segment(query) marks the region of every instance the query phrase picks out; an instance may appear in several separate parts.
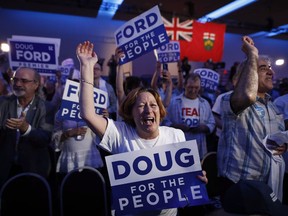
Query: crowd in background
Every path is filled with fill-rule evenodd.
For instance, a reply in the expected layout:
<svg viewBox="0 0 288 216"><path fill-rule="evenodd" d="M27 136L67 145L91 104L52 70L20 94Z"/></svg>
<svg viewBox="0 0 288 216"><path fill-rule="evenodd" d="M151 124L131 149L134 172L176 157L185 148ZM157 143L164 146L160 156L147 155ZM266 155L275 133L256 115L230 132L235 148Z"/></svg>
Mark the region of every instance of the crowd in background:
<svg viewBox="0 0 288 216"><path fill-rule="evenodd" d="M0 103L0 111L3 119L3 112L7 112L7 119L12 118L9 127L14 131L8 130L4 120L1 124L1 137L0 152L9 153L1 157L3 161L0 166L1 177L0 188L9 177L20 171L34 171L46 177L56 191L67 173L76 168L83 166L90 166L100 170L107 179L104 160L105 155L116 152L108 152L99 147L103 133L100 137L85 121L64 120L59 118L59 110L65 85L65 81L59 70L54 77L38 77L37 72L28 68L19 68L14 75L11 69L0 74L0 96L11 97L8 102L1 97ZM150 87L159 94L165 110L167 110L167 114L162 120L160 125L182 130L187 141L196 139L201 160L208 153L212 151L218 151L218 144L223 127L221 119L222 112L228 113L230 112L217 103L221 100L234 100L228 97L234 90L241 77L239 71L242 64L236 62L227 72L225 76L226 81L220 81L217 91L207 93L201 86L201 79L200 75L193 73L187 59L177 62L177 73L163 69L161 62L156 62L155 71L151 71L151 80L143 79L134 75L125 77L123 67L116 64L122 53L118 48L107 63L110 69L108 77L104 77L101 64L96 62L93 68L93 81L83 80L79 70L75 68L68 79L95 87L108 93L108 107L100 114L106 118L123 122L123 112L121 117L118 112L122 103L130 92L140 87ZM273 80L274 88L267 92L271 95L271 101L284 116L285 124L283 131L287 130L288 113L288 77L277 80ZM202 66L217 71L219 65L208 60ZM8 148L2 145L9 139L9 143L16 143L16 149ZM158 138L151 140L142 140L145 146L156 143ZM62 66L69 64L74 67L74 62L70 59L62 62ZM283 194L283 203L288 204L287 194ZM239 106L230 109L237 109L239 113L246 109ZM247 45L248 52L255 54L253 49ZM34 108L38 115L33 114L28 110ZM12 107L16 110L15 115L11 112ZM287 164L286 169L285 180L287 180ZM287 158L287 153L283 153L284 158ZM47 164L42 163L45 157ZM15 105L11 103L13 97ZM264 68L271 71L273 68ZM177 74L174 78L171 74ZM23 97L23 104L21 99L16 99ZM5 168L1 167L5 162ZM5 175L1 170L5 170ZM7 165L8 160L11 164ZM223 71L224 67L219 69Z"/></svg>

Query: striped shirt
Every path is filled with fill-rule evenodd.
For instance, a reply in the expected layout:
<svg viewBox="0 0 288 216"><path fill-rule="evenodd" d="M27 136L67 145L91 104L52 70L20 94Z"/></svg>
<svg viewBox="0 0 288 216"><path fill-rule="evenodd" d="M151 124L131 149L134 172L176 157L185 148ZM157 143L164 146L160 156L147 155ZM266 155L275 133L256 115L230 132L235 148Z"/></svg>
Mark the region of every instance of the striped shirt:
<svg viewBox="0 0 288 216"><path fill-rule="evenodd" d="M221 116L223 124L222 134L221 135L218 146L217 154L218 162L218 171L221 176L226 177L235 182L237 182L241 179L257 180L267 182L269 177L271 161L271 155L263 145L263 141L266 136L273 133L285 130L283 116L277 110L275 106L271 101L269 96L267 94L265 100L257 97L257 101L237 115L233 113L230 104L231 93L223 97L221 102L222 112Z"/></svg>

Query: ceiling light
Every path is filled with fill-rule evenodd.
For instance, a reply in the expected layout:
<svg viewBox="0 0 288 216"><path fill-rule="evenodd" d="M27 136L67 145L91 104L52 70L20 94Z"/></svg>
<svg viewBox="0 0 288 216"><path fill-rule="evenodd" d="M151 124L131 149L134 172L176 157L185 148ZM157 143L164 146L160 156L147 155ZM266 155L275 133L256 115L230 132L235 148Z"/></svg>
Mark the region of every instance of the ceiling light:
<svg viewBox="0 0 288 216"><path fill-rule="evenodd" d="M9 52L10 50L10 46L6 43L1 43L1 51L5 52Z"/></svg>
<svg viewBox="0 0 288 216"><path fill-rule="evenodd" d="M265 31L261 31L259 32L258 32L248 35L252 38L261 37L266 35L268 33Z"/></svg>
<svg viewBox="0 0 288 216"><path fill-rule="evenodd" d="M280 66L284 64L284 59L278 59L275 61L275 65Z"/></svg>
<svg viewBox="0 0 288 216"><path fill-rule="evenodd" d="M286 33L288 32L288 24L284 25L283 25L273 29L265 36L272 37L279 34Z"/></svg>
<svg viewBox="0 0 288 216"><path fill-rule="evenodd" d="M122 4L123 0L103 0L101 5L100 6L98 13L98 17L100 15L101 17L101 15L112 18L115 14L118 9L118 7Z"/></svg>
<svg viewBox="0 0 288 216"><path fill-rule="evenodd" d="M232 2L210 13L206 15L199 19L199 21L203 22L210 21L214 19L216 19L234 11L240 9L240 8L248 5L252 3L258 1L256 0L236 0Z"/></svg>
<svg viewBox="0 0 288 216"><path fill-rule="evenodd" d="M262 37L266 36L267 37L271 37L275 36L279 34L287 33L288 31L288 24L284 25L283 25L276 28L273 28L270 32L266 31L262 31L254 33L249 35L251 38Z"/></svg>

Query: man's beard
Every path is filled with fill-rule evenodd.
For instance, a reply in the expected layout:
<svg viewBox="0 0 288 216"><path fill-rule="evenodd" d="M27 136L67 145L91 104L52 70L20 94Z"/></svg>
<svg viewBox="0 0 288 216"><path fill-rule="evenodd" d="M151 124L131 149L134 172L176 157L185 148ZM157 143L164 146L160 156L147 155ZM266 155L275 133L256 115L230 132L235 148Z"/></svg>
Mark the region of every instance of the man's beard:
<svg viewBox="0 0 288 216"><path fill-rule="evenodd" d="M25 95L25 91L23 90L16 89L18 90L13 89L13 94L18 97L24 96Z"/></svg>

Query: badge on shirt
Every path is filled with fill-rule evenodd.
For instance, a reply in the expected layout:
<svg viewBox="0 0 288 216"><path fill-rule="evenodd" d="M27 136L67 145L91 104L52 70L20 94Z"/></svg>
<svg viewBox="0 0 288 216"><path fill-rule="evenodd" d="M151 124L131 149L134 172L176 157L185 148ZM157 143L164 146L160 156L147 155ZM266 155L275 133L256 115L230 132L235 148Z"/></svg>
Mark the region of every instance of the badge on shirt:
<svg viewBox="0 0 288 216"><path fill-rule="evenodd" d="M258 115L261 119L263 119L265 115L265 110L262 108L264 107L256 106L255 109Z"/></svg>

